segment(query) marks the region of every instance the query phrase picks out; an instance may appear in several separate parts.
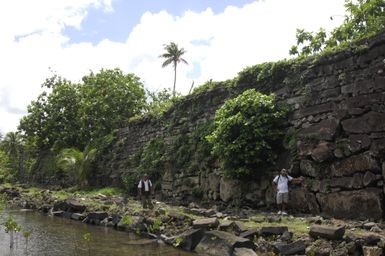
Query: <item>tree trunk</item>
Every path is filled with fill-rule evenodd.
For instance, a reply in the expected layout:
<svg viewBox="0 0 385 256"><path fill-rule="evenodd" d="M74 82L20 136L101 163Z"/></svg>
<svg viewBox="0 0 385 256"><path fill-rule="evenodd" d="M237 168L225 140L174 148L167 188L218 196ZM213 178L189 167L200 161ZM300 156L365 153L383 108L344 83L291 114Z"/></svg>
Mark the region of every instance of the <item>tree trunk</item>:
<svg viewBox="0 0 385 256"><path fill-rule="evenodd" d="M175 62L174 64L174 78L173 93L173 97L175 97L175 93L176 81L176 68L177 66Z"/></svg>

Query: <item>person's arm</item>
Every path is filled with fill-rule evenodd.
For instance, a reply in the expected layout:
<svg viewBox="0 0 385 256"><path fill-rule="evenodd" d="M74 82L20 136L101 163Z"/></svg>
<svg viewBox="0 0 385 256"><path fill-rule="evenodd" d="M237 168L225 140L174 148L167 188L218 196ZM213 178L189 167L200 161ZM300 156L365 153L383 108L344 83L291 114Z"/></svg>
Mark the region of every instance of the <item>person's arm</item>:
<svg viewBox="0 0 385 256"><path fill-rule="evenodd" d="M138 185L138 193L139 197L141 197L142 187L142 182L141 179Z"/></svg>
<svg viewBox="0 0 385 256"><path fill-rule="evenodd" d="M272 184L272 186L274 193L277 189L278 176L277 176L273 179Z"/></svg>
<svg viewBox="0 0 385 256"><path fill-rule="evenodd" d="M304 180L305 179L301 176L297 178L292 178L292 176L290 182L293 184L299 184L303 182Z"/></svg>

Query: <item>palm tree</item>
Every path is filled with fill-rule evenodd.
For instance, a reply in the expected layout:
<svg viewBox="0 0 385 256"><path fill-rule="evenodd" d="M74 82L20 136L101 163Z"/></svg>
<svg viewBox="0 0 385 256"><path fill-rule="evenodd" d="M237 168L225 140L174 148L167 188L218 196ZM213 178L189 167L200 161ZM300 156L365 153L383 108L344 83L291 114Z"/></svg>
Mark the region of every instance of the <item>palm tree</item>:
<svg viewBox="0 0 385 256"><path fill-rule="evenodd" d="M175 96L176 76L176 74L177 64L181 62L188 64L188 62L184 59L181 56L187 52L182 48L179 49L177 44L173 42L170 43L164 46L164 50L167 51L158 57L167 59L163 62L162 66L163 68L169 65L169 64L173 64L174 72L174 81L173 92L173 96Z"/></svg>
<svg viewBox="0 0 385 256"><path fill-rule="evenodd" d="M69 174L80 186L87 185L89 177L91 173L92 162L94 162L97 153L96 149L91 149L87 147L83 152L75 148L66 148L62 150L59 154L57 158L57 165L63 170Z"/></svg>
<svg viewBox="0 0 385 256"><path fill-rule="evenodd" d="M15 174L19 176L18 178L24 178L24 151L22 139L19 133L17 132L8 132L3 138L1 142L1 146L4 151L8 156L11 161L12 169L17 173Z"/></svg>

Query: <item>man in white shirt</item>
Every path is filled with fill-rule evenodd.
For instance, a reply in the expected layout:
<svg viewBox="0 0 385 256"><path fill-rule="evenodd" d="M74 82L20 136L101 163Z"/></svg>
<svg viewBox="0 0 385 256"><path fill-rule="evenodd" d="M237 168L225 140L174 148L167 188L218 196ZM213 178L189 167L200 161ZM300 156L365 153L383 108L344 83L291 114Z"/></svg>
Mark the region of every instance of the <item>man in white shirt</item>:
<svg viewBox="0 0 385 256"><path fill-rule="evenodd" d="M288 203L289 199L289 183L300 183L304 180L303 179L302 177L298 178L294 178L289 175L286 169L282 169L280 175L278 175L274 178L273 183L273 188L276 189L277 193L276 199L277 201L278 211L279 209L278 214L287 215L286 211L286 207Z"/></svg>
<svg viewBox="0 0 385 256"><path fill-rule="evenodd" d="M152 202L151 204L152 185L151 180L148 179L148 175L146 174L144 174L138 185L138 191L140 198L141 196L143 208L148 208L152 209L153 207Z"/></svg>

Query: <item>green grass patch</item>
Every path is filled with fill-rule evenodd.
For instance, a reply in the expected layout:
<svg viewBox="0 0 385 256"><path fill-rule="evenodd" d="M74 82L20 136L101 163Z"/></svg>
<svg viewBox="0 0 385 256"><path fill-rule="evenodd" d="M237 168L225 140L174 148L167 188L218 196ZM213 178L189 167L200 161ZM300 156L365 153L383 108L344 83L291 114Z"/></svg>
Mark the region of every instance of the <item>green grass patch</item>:
<svg viewBox="0 0 385 256"><path fill-rule="evenodd" d="M295 237L309 232L310 223L306 220L302 218L298 218L287 216L281 216L281 221L277 222L270 222L267 220L267 216L262 216L257 215L259 216L254 216L254 218L263 219L265 220L261 222L256 222L251 220L249 221L244 222L244 225L251 228L272 227L283 226L287 226L289 230L289 231L293 232L294 236Z"/></svg>
<svg viewBox="0 0 385 256"><path fill-rule="evenodd" d="M91 195L89 196L95 195L102 194L106 196L110 196L121 195L123 192L123 190L119 188L113 187L103 187L105 188L101 188L86 190L80 190L75 192L76 194L85 195Z"/></svg>

